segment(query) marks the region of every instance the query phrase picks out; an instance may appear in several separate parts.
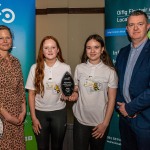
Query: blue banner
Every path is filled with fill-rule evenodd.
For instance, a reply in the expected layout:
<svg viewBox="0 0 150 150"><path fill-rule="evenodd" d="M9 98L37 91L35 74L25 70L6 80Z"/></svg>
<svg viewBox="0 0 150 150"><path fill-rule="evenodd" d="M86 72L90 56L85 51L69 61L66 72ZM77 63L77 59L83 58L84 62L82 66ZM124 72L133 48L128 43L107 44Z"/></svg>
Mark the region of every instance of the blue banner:
<svg viewBox="0 0 150 150"><path fill-rule="evenodd" d="M35 0L31 0L27 1L23 0L1 0L0 3L0 24L8 26L12 31L14 35L14 39L13 48L11 52L12 54L13 55L19 59L22 67L24 82L25 84L28 74L29 70L32 64L35 63L35 14ZM34 135L32 131L31 121L30 116L29 109L27 106L27 116L25 122L25 131L26 149L29 150L36 150L36 144Z"/></svg>

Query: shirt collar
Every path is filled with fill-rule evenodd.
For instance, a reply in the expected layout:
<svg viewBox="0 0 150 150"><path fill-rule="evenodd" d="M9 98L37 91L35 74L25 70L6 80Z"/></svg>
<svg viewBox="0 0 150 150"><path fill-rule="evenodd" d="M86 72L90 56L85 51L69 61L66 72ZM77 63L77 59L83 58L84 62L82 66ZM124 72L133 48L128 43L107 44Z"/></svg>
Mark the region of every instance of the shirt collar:
<svg viewBox="0 0 150 150"><path fill-rule="evenodd" d="M89 62L89 58L87 61L87 65L89 65L91 67L97 67L103 64L102 60L97 64L92 64Z"/></svg>
<svg viewBox="0 0 150 150"><path fill-rule="evenodd" d="M60 63L61 62L57 59L54 65L51 67L48 66L44 60L45 69L46 67L48 69L57 67Z"/></svg>
<svg viewBox="0 0 150 150"><path fill-rule="evenodd" d="M145 40L145 41L140 44L135 48L133 47L133 43L131 41L131 49L139 51L137 50L143 48L146 43L148 39Z"/></svg>

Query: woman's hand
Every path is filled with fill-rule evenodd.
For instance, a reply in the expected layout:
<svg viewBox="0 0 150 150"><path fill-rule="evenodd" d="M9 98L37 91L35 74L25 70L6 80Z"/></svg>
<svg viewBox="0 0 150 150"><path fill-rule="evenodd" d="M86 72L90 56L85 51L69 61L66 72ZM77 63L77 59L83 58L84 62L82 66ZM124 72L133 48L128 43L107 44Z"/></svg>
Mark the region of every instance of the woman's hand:
<svg viewBox="0 0 150 150"><path fill-rule="evenodd" d="M93 130L92 136L96 139L101 138L103 137L107 128L107 125L105 125L102 123L100 124L98 124Z"/></svg>
<svg viewBox="0 0 150 150"><path fill-rule="evenodd" d="M68 100L71 101L76 101L78 98L78 92L73 92L71 96L70 95Z"/></svg>
<svg viewBox="0 0 150 150"><path fill-rule="evenodd" d="M38 135L40 133L40 129L42 129L41 125L38 119L36 118L34 119L32 119L32 125L34 132Z"/></svg>
<svg viewBox="0 0 150 150"><path fill-rule="evenodd" d="M19 119L17 117L13 116L9 113L8 112L4 107L2 110L1 108L1 113L7 122L8 122L14 125L18 125L19 121Z"/></svg>
<svg viewBox="0 0 150 150"><path fill-rule="evenodd" d="M20 113L18 118L19 122L18 125L21 125L23 123L25 116L25 114L27 113L24 112Z"/></svg>
<svg viewBox="0 0 150 150"><path fill-rule="evenodd" d="M67 101L68 100L68 96L65 96L62 92L60 100L61 99L63 101Z"/></svg>

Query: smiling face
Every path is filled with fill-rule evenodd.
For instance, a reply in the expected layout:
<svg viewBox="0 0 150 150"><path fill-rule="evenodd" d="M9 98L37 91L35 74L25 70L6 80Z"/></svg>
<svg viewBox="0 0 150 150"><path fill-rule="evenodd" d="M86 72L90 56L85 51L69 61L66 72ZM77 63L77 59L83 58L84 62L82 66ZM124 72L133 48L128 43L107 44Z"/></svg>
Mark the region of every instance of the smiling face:
<svg viewBox="0 0 150 150"><path fill-rule="evenodd" d="M128 33L130 37L133 42L140 43L146 39L147 37L147 32L149 28L149 26L144 15L139 15L137 16L130 16L128 19L128 23L126 28Z"/></svg>
<svg viewBox="0 0 150 150"><path fill-rule="evenodd" d="M43 46L43 53L45 57L46 60L51 61L56 61L57 55L59 51L59 50L55 41L51 39L48 39L44 41Z"/></svg>
<svg viewBox="0 0 150 150"><path fill-rule="evenodd" d="M12 38L10 32L8 30L4 29L5 30L0 30L0 54L3 55L9 52L7 51L10 50L12 46Z"/></svg>
<svg viewBox="0 0 150 150"><path fill-rule="evenodd" d="M94 64L98 64L100 61L100 57L104 50L104 47L101 47L101 44L97 41L93 39L92 39L88 41L86 45L86 52L87 56L89 59L90 63Z"/></svg>

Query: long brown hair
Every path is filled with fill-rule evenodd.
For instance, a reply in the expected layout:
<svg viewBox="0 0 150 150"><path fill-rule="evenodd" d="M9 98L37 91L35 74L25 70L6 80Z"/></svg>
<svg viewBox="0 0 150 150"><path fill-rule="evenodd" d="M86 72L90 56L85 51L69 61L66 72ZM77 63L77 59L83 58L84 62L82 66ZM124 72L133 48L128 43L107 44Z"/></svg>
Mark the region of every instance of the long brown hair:
<svg viewBox="0 0 150 150"><path fill-rule="evenodd" d="M62 56L62 52L59 44L57 39L55 37L51 36L47 36L43 38L41 42L38 55L37 60L35 72L35 85L36 93L41 94L42 97L44 94L44 86L43 82L44 76L44 60L45 56L43 54L43 45L45 41L51 39L55 41L58 49L59 49L59 52L57 54L57 58L60 62L64 62L64 60Z"/></svg>
<svg viewBox="0 0 150 150"><path fill-rule="evenodd" d="M94 35L90 35L86 40L84 45L84 49L81 59L81 63L86 63L88 59L88 57L86 53L86 48L88 41L89 41L93 39L100 43L102 48L103 46L104 48L104 50L100 57L100 58L103 62L105 65L109 66L109 67L114 69L114 66L111 59L110 58L106 50L105 45L103 38L99 35L97 34L92 34Z"/></svg>

